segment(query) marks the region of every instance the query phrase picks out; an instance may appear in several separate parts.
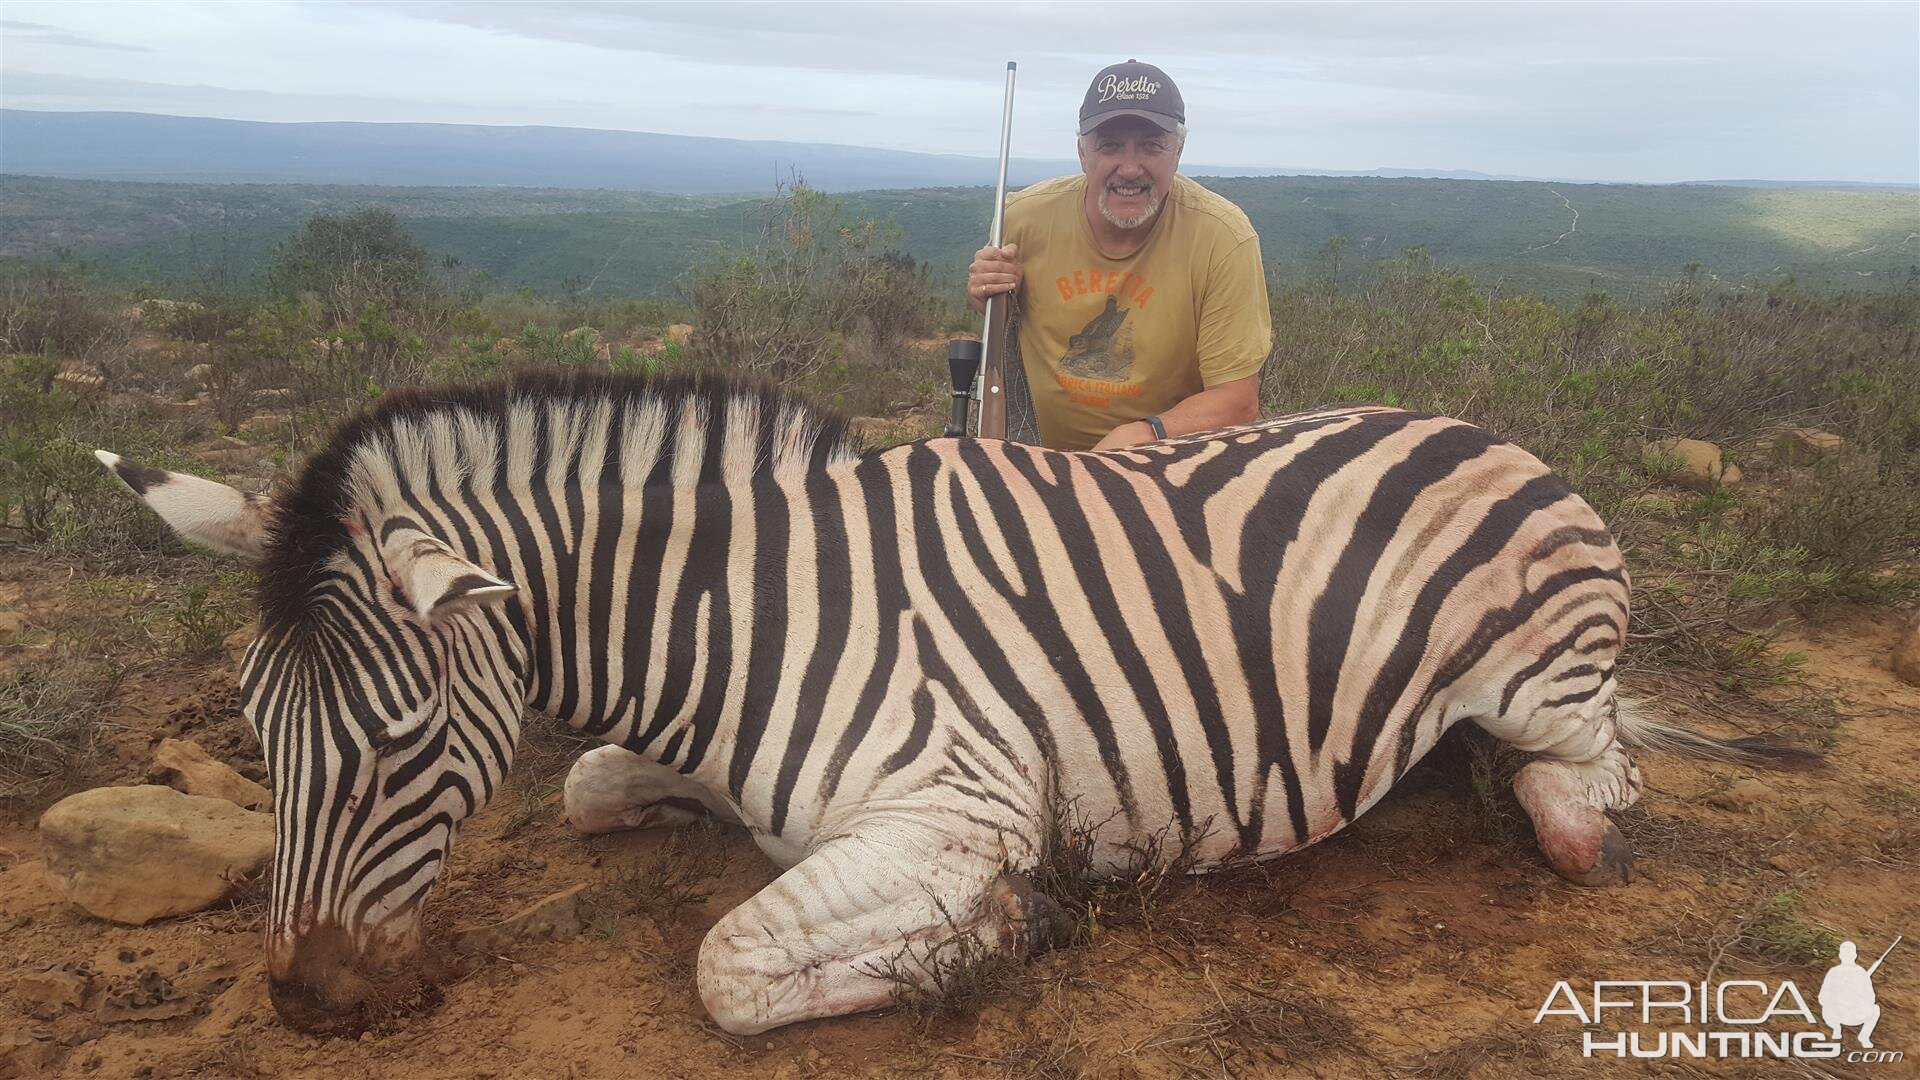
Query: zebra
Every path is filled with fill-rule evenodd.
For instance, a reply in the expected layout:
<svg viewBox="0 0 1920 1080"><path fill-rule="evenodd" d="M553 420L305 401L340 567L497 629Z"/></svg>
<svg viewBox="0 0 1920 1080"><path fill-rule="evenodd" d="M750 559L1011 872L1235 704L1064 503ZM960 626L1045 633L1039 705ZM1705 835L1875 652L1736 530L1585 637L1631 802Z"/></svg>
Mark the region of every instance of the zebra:
<svg viewBox="0 0 1920 1080"><path fill-rule="evenodd" d="M938 439L860 452L842 419L773 388L713 376L524 375L480 385L395 392L341 427L278 500L99 453L102 463L185 539L257 563L261 621L241 664L241 697L272 776L276 835L266 936L271 1001L286 1024L312 1032L351 1030L421 951L422 911L460 826L500 789L530 709L604 741L575 762L564 786L567 818L588 833L711 816L743 826L783 873L712 926L698 951L697 991L716 1024L734 1034L888 1006L897 989L875 966L964 934L1016 955L1037 948L1046 905L1027 879L1045 851L1048 808L1071 804L1089 823L1098 867L1125 868L1151 839L1172 837L1196 870L1273 857L1328 837L1366 810L1453 725L1469 720L1534 757L1513 782L1551 869L1584 886L1627 882L1632 853L1606 812L1632 806L1643 787L1627 745L1757 760L1767 748L1695 735L1623 709L1615 676L1630 606L1622 554L1596 513L1530 454L1461 421L1379 406L1337 406L1126 449L1075 454L997 440Z"/></svg>

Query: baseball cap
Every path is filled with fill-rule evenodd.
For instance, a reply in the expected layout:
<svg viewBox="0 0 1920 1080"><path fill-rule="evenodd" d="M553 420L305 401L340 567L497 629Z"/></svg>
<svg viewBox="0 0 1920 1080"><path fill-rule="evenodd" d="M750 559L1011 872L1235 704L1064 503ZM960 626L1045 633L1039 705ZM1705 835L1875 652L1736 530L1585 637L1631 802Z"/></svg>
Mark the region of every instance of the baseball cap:
<svg viewBox="0 0 1920 1080"><path fill-rule="evenodd" d="M1156 66L1130 59L1102 69L1091 82L1081 108L1079 134L1088 134L1105 121L1122 116L1137 116L1153 122L1164 130L1173 131L1176 125L1185 121L1184 102L1179 90L1168 76Z"/></svg>

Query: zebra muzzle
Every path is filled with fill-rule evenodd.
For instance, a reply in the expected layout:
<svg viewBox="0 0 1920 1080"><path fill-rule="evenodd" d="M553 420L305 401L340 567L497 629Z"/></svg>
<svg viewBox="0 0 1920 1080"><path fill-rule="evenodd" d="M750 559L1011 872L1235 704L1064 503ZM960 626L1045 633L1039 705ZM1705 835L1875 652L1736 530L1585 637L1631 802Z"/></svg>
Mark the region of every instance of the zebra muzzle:
<svg viewBox="0 0 1920 1080"><path fill-rule="evenodd" d="M297 1030L314 1034L352 1033L366 1027L382 1004L395 996L370 977L368 960L355 947L349 932L335 924L316 926L294 940L287 963L270 963L269 976L270 999L283 1022Z"/></svg>

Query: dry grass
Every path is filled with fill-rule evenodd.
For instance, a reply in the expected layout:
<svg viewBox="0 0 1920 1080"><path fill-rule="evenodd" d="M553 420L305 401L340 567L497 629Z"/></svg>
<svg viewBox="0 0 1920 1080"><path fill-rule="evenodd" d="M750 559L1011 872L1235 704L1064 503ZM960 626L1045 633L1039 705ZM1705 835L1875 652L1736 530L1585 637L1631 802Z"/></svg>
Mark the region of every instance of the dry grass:
<svg viewBox="0 0 1920 1080"><path fill-rule="evenodd" d="M1301 1063L1328 1052L1358 1050L1350 1022L1332 1007L1301 1000L1286 1000L1238 983L1236 996L1228 997L1210 969L1204 973L1215 1003L1196 1016L1170 1024L1137 1049L1142 1052L1155 1051L1171 1059L1182 1072L1210 1076L1260 1076Z"/></svg>
<svg viewBox="0 0 1920 1080"><path fill-rule="evenodd" d="M892 985L896 1007L924 1028L938 1021L966 1020L976 1016L986 1004L1021 990L1022 955L995 947L970 928L962 928L944 902L934 901L950 933L925 945L908 942L897 953L866 966L865 973Z"/></svg>
<svg viewBox="0 0 1920 1080"><path fill-rule="evenodd" d="M614 917L634 915L669 916L689 906L704 902L710 894L714 882L727 868L721 835L727 827L710 819L673 829L651 853L615 868L589 893L589 906Z"/></svg>
<svg viewBox="0 0 1920 1080"><path fill-rule="evenodd" d="M1536 1076L1556 1074L1544 1070L1554 1059L1555 1048L1538 1028L1517 1028L1513 1030L1498 1030L1469 1037L1448 1047L1424 1053L1399 1064L1394 1071L1399 1075L1434 1080L1460 1080L1504 1078L1522 1075Z"/></svg>

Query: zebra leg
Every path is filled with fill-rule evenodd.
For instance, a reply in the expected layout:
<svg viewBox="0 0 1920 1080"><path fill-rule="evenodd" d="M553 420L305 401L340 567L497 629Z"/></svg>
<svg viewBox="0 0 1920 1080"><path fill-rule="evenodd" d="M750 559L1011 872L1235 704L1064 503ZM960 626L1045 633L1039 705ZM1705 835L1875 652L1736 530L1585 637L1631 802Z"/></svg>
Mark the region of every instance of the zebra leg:
<svg viewBox="0 0 1920 1080"><path fill-rule="evenodd" d="M1513 780L1514 793L1534 824L1537 841L1553 870L1571 882L1589 886L1619 885L1631 881L1633 857L1629 843L1605 811L1628 809L1638 798L1642 784L1639 772L1618 740L1614 698L1608 687L1607 691L1572 706L1543 705L1527 716L1524 723L1483 723L1492 734L1540 756L1520 770Z"/></svg>
<svg viewBox="0 0 1920 1080"><path fill-rule="evenodd" d="M590 834L663 825L687 824L708 817L737 823L738 819L732 808L674 769L662 765L621 746L609 745L592 749L576 760L564 784L563 797L567 820L578 831Z"/></svg>
<svg viewBox="0 0 1920 1080"><path fill-rule="evenodd" d="M704 940L698 960L698 983L704 1004L719 1027L737 1034L753 1034L791 1023L891 1006L901 978L924 988L937 988L935 976L963 954L953 943L964 934L986 953L1024 955L1039 944L1049 904L1033 896L1020 876L1007 873L999 841L962 821L967 832L895 819L871 822L828 841L718 922Z"/></svg>

